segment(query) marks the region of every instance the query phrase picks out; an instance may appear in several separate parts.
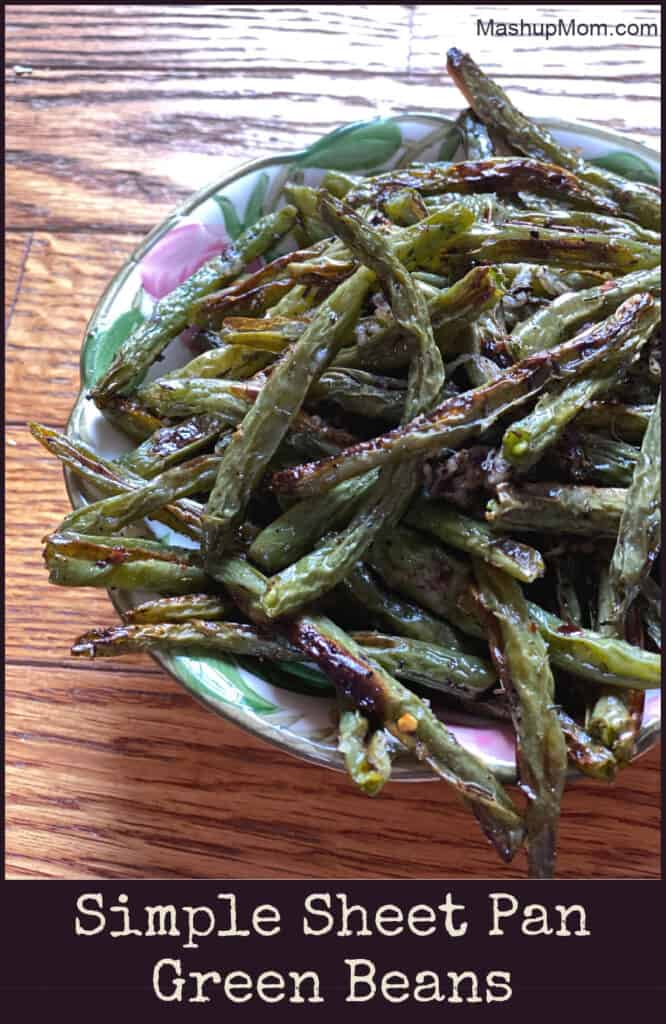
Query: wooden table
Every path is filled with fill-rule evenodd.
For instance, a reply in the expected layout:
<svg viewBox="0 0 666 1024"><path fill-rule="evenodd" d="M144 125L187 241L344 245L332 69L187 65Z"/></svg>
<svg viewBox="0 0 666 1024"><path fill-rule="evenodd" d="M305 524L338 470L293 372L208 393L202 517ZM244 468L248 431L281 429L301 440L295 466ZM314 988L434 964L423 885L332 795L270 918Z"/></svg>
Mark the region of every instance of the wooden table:
<svg viewBox="0 0 666 1024"><path fill-rule="evenodd" d="M476 16L518 20L528 8L425 6L117 6L9 5L7 12L8 153L7 274L8 591L7 596L7 872L10 877L221 877L521 877L525 864L502 867L480 837L475 824L444 785L393 785L375 802L355 794L343 776L305 765L252 738L199 706L146 656L89 666L68 657L70 640L93 624L111 624L116 617L104 592L51 589L40 561L40 539L69 510L60 467L32 441L25 424L31 418L62 428L78 387L78 356L85 325L103 286L144 234L192 190L248 159L302 146L343 122L406 109L459 110L462 99L441 71L444 51L451 42L471 50L528 112L584 119L658 147L659 102L658 39L637 39L618 44L593 40L476 37ZM655 750L608 788L581 781L564 798L559 872L562 877L659 876L659 757ZM657 21L658 7L571 8L529 8L531 21L575 15L578 20Z"/></svg>

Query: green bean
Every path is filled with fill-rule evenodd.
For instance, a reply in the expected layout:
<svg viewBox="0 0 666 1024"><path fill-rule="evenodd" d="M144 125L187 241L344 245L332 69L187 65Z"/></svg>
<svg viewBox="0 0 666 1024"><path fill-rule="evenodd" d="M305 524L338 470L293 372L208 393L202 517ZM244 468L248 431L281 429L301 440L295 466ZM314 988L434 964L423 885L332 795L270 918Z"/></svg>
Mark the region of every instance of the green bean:
<svg viewBox="0 0 666 1024"><path fill-rule="evenodd" d="M555 268L534 263L502 263L497 268L501 275L511 287L525 290L533 294L536 299L552 299L569 291L579 291L602 284L608 278L609 274L598 271L573 271L563 268Z"/></svg>
<svg viewBox="0 0 666 1024"><path fill-rule="evenodd" d="M422 200L427 210L431 212L438 210L450 203L454 197L455 202L465 206L473 212L476 221L489 222L494 220L499 205L497 195L493 192L475 194L455 194L455 197L450 194L446 195L426 196Z"/></svg>
<svg viewBox="0 0 666 1024"><path fill-rule="evenodd" d="M140 589L171 595L199 592L206 588L207 580L205 574L196 564L189 549L170 547L138 538L122 537L97 537L66 533L50 535L45 541L44 559L49 572L49 582L63 586L83 586L128 589Z"/></svg>
<svg viewBox="0 0 666 1024"><path fill-rule="evenodd" d="M624 301L632 295L642 292L660 293L661 276L659 268L630 273L614 282L610 282L585 290L561 295L548 305L540 309L531 317L515 328L510 336L511 351L516 359L521 359L537 351L553 347L564 339L568 330L595 318L608 316Z"/></svg>
<svg viewBox="0 0 666 1024"><path fill-rule="evenodd" d="M240 422L258 396L264 382L257 378L252 381L193 378L176 382L166 377L153 382L142 390L142 397L149 407L158 409L168 416L182 416L216 414L223 425ZM307 399L310 403L323 400L333 403L353 414L395 422L399 421L404 402L406 386L403 381L351 369L335 369L324 373L308 390Z"/></svg>
<svg viewBox="0 0 666 1024"><path fill-rule="evenodd" d="M112 460L105 459L82 441L35 422L29 422L29 428L33 437L49 452L59 458L62 463L79 477L91 483L104 494L113 494L131 490L133 484L141 487L145 482L140 476Z"/></svg>
<svg viewBox="0 0 666 1024"><path fill-rule="evenodd" d="M90 657L116 657L137 651L157 649L172 650L195 647L216 652L250 656L280 661L297 659L301 656L282 639L269 637L255 628L238 623L219 621L224 604L209 595L197 596L197 601L188 596L153 601L129 614L125 625L87 632L75 642L71 653ZM418 682L432 689L472 698L477 697L495 683L495 676L490 666L482 660L455 650L379 634L362 632L351 635L371 658L401 678ZM211 608L215 616L214 620L202 618L207 608Z"/></svg>
<svg viewBox="0 0 666 1024"><path fill-rule="evenodd" d="M659 685L661 670L660 660L658 656L634 647L621 640L605 637L591 630L581 629L564 623L532 602L528 602L530 614L547 643L552 664L557 668L596 683L632 688L648 689Z"/></svg>
<svg viewBox="0 0 666 1024"><path fill-rule="evenodd" d="M121 625L102 630L93 630L76 639L71 651L72 655L92 658L121 656L132 652L155 649L174 651L193 648L220 653L271 659L298 659L301 654L281 640L277 641L263 635L254 627L239 623L212 621L194 619L186 622L163 622L146 625Z"/></svg>
<svg viewBox="0 0 666 1024"><path fill-rule="evenodd" d="M647 270L659 266L661 258L659 246L628 238L605 234L530 227L526 225L505 223L498 226L476 224L464 233L449 250L448 257L458 257L463 267L473 263L540 262L551 266L585 270L607 270L617 274L626 274L632 271Z"/></svg>
<svg viewBox="0 0 666 1024"><path fill-rule="evenodd" d="M225 253L207 262L186 281L157 303L149 319L140 325L121 346L109 368L92 389L93 397L130 392L134 389L145 371L157 358L169 342L187 326L190 306L198 298L218 288L224 283L238 276L247 264L267 250L292 227L296 214L294 207L286 206L275 213L271 213L246 230Z"/></svg>
<svg viewBox="0 0 666 1024"><path fill-rule="evenodd" d="M343 198L350 189L354 187L358 179L353 176L336 169L331 169L326 172L321 184L321 187L338 198Z"/></svg>
<svg viewBox="0 0 666 1024"><path fill-rule="evenodd" d="M196 619L211 621L227 619L232 609L231 603L222 597L205 594L189 594L176 597L166 597L148 601L129 609L123 613L125 622L134 625L150 625L160 623L181 623Z"/></svg>
<svg viewBox="0 0 666 1024"><path fill-rule="evenodd" d="M647 576L660 546L661 513L660 506L661 476L661 421L659 396L646 431L632 482L627 492L616 542L610 565L609 586L611 592L608 624L622 636L624 630L624 621L630 605L638 594L643 579Z"/></svg>
<svg viewBox="0 0 666 1024"><path fill-rule="evenodd" d="M374 201L389 189L410 187L425 196L449 193L514 193L527 190L544 194L580 207L614 215L621 214L620 206L596 190L590 189L573 174L551 162L522 157L510 156L450 164L445 166L438 164L392 170L363 181L347 193L346 200L353 205Z"/></svg>
<svg viewBox="0 0 666 1024"><path fill-rule="evenodd" d="M447 53L447 69L477 116L488 126L501 132L510 145L522 152L542 160L546 160L575 172L591 189L605 193L625 216L630 216L647 228L659 230L661 218L660 198L657 190L641 183L629 181L614 173L586 162L581 157L557 143L546 129L531 122L515 108L503 90L485 75L470 57L454 47Z"/></svg>
<svg viewBox="0 0 666 1024"><path fill-rule="evenodd" d="M299 216L299 225L304 229L305 235L309 243L315 243L331 239L330 227L324 221L318 209L318 199L317 190L309 187L289 182L284 187L285 194L289 200L297 208Z"/></svg>
<svg viewBox="0 0 666 1024"><path fill-rule="evenodd" d="M276 315L261 318L243 317L230 317L225 319L218 336L222 345L228 347L238 347L246 351L257 350L268 358L267 353L280 353L304 332L309 318L304 314L299 317L290 318Z"/></svg>
<svg viewBox="0 0 666 1024"><path fill-rule="evenodd" d="M124 467L147 479L154 477L178 463L197 455L204 449L213 444L228 427L224 417L219 417L214 414L200 414L175 424L162 427L135 449L119 458L119 463Z"/></svg>
<svg viewBox="0 0 666 1024"><path fill-rule="evenodd" d="M552 227L594 232L631 238L652 244L660 244L660 237L658 232L646 229L632 221L599 213L574 209L562 209L552 208L542 211L534 211L506 205L501 210L504 221L515 222L548 228Z"/></svg>
<svg viewBox="0 0 666 1024"><path fill-rule="evenodd" d="M613 752L618 765L628 762L634 754L636 741L642 720L644 701L644 692L640 690L619 690L609 687L599 695L588 716L587 727L593 737ZM604 636L622 637L624 623L613 624L611 620L614 591L611 585L609 568L603 565L600 572L598 587L598 607L597 614L598 628Z"/></svg>
<svg viewBox="0 0 666 1024"><path fill-rule="evenodd" d="M628 405L614 400L590 402L575 418L575 427L590 427L594 429L603 429L612 437L619 437L632 442L640 441L646 430L653 409L653 405Z"/></svg>
<svg viewBox="0 0 666 1024"><path fill-rule="evenodd" d="M634 691L628 690L618 694L609 689L595 703L587 723L587 729L593 739L612 753L618 765L629 761L634 751L636 736L640 727L641 714L635 717L631 712L628 701ZM644 692L640 691L642 697Z"/></svg>
<svg viewBox="0 0 666 1024"><path fill-rule="evenodd" d="M322 290L320 286L306 283L300 283L294 285L277 303L266 312L266 320L272 320L277 317L308 317L321 301L322 297Z"/></svg>
<svg viewBox="0 0 666 1024"><path fill-rule="evenodd" d="M373 619L389 627L397 634L426 643L457 650L461 648L460 638L447 623L437 618L424 609L383 588L364 564L358 563L343 581L341 585L343 590L368 611Z"/></svg>
<svg viewBox="0 0 666 1024"><path fill-rule="evenodd" d="M520 786L528 800L526 815L529 875L538 878L552 878L554 870L556 841L561 799L566 778L567 756L565 741L555 710L555 685L544 640L533 628L527 605L519 585L502 571L479 560L473 560L478 589L478 598L489 626L491 655L497 672L509 699L517 740L517 758Z"/></svg>
<svg viewBox="0 0 666 1024"><path fill-rule="evenodd" d="M397 257L402 260L410 271L415 270L440 273L447 252L461 233L472 227L477 213L476 206L468 201L468 197L455 196L443 206L437 208L416 224L403 228L392 227L386 233L386 239ZM331 242L325 258L330 259L333 252L339 258L348 258L349 251L341 241L337 239ZM314 189L298 186L299 190L307 196L307 203L316 206L320 201L321 193ZM284 314L286 310L281 308L284 300L270 312ZM288 310L291 314L301 312L300 307ZM364 209L360 209L358 213L362 218Z"/></svg>
<svg viewBox="0 0 666 1024"><path fill-rule="evenodd" d="M266 577L255 567L246 560L235 556L227 556L218 563L213 576L214 580L222 585L245 615L258 625L267 625L267 619L261 607L261 599L266 592L267 584Z"/></svg>
<svg viewBox="0 0 666 1024"><path fill-rule="evenodd" d="M247 414L252 404L244 394L243 382L203 378L171 378L163 377L143 386L141 390L142 401L161 415L173 418L205 414L214 414L219 420L228 425L237 425Z"/></svg>
<svg viewBox="0 0 666 1024"><path fill-rule="evenodd" d="M532 582L545 573L543 558L537 550L512 539L498 536L484 523L464 515L449 505L442 502L434 502L421 499L413 504L403 519L406 524L415 528L432 534L444 543L473 555L505 571L509 575L524 582Z"/></svg>
<svg viewBox="0 0 666 1024"><path fill-rule="evenodd" d="M418 286L427 285L431 287L432 292L426 292L427 296L433 297L443 289L448 287L448 278L438 274L417 270L413 270L412 275Z"/></svg>
<svg viewBox="0 0 666 1024"><path fill-rule="evenodd" d="M326 281L339 281L355 269L349 260L336 259L326 242L308 248L289 252L276 258L252 274L246 275L229 286L197 298L191 305L188 313L190 321L202 327L219 328L227 317L257 317L264 314L287 296L303 276L307 275L309 282L314 276L316 289L326 285Z"/></svg>
<svg viewBox="0 0 666 1024"><path fill-rule="evenodd" d="M453 555L439 543L433 542L417 531L402 525L380 535L367 553L366 559L369 566L380 576L387 586L427 609L465 633L469 632L468 617L458 610L458 601L469 584L469 570L466 564Z"/></svg>
<svg viewBox="0 0 666 1024"><path fill-rule="evenodd" d="M586 725L591 737L612 752L618 767L627 764L635 754L637 740L642 722L645 694L644 690L628 689L618 691L611 687L603 689L588 714Z"/></svg>
<svg viewBox="0 0 666 1024"><path fill-rule="evenodd" d="M391 762L384 732L380 730L373 733L368 741L367 737L369 722L357 709L343 711L340 716L338 749L344 756L346 768L353 782L368 796L374 796L378 794L390 777Z"/></svg>
<svg viewBox="0 0 666 1024"><path fill-rule="evenodd" d="M140 487L123 493L106 497L97 502L82 507L71 512L62 523L61 530L100 535L111 535L117 533L124 527L181 498L207 490L214 482L219 464L219 457L210 455L199 457L165 471Z"/></svg>
<svg viewBox="0 0 666 1024"><path fill-rule="evenodd" d="M482 313L469 327L467 332L468 342L466 355L460 358L472 387L478 387L497 379L500 374L500 367L513 362L508 355L508 336L499 319L497 311Z"/></svg>
<svg viewBox="0 0 666 1024"><path fill-rule="evenodd" d="M272 361L272 355L241 345L222 344L195 357L183 366L173 370L163 376L164 380L196 378L211 378L228 377L233 370L233 378L238 380L249 377L266 367Z"/></svg>
<svg viewBox="0 0 666 1024"><path fill-rule="evenodd" d="M394 423L399 423L404 408L406 383L391 377L386 377L360 370L343 368L332 369L322 375L311 388L308 394L308 400L323 400L331 402L350 413L373 419L379 419Z"/></svg>
<svg viewBox="0 0 666 1024"><path fill-rule="evenodd" d="M456 649L416 640L373 632L354 631L349 635L361 646L368 656L396 677L420 684L428 688L462 697L473 699L483 694L496 683L497 677L490 664L484 660Z"/></svg>
<svg viewBox="0 0 666 1024"><path fill-rule="evenodd" d="M501 483L497 489L497 497L487 504L486 518L495 529L547 533L551 532L613 538L617 536L623 511L626 506L627 491L620 488L607 488L549 483L535 483L518 486Z"/></svg>
<svg viewBox="0 0 666 1024"><path fill-rule="evenodd" d="M524 473L536 465L549 449L556 445L566 429L588 402L606 394L614 388L622 377L623 368L619 368L610 373L591 372L561 389L544 394L537 402L531 412L521 419L515 420L506 430L502 438L501 453L504 459Z"/></svg>
<svg viewBox="0 0 666 1024"><path fill-rule="evenodd" d="M627 613L649 571L660 545L661 437L660 398L656 405L647 428L632 481L627 491L614 550L608 571L602 571L599 587L599 629L604 635L621 637L625 635ZM612 750L619 763L627 762L633 756L642 718L644 695L638 689L619 694L611 692L603 695L596 703L589 724L590 732Z"/></svg>
<svg viewBox="0 0 666 1024"><path fill-rule="evenodd" d="M414 189L406 188L399 188L389 191L386 196L382 197L380 204L381 209L394 224L401 226L410 226L422 220L429 214L422 197Z"/></svg>
<svg viewBox="0 0 666 1024"><path fill-rule="evenodd" d="M280 571L272 578L262 605L269 618L274 619L289 614L320 597L343 580L352 567L363 555L381 529L398 521L418 483L417 470L413 469L409 488L402 479L391 487L379 480L364 497L346 529L324 540L316 549Z"/></svg>
<svg viewBox="0 0 666 1024"><path fill-rule="evenodd" d="M582 332L573 339L549 351L536 354L506 369L497 380L459 396L447 399L431 413L419 416L406 425L345 450L331 458L280 472L273 477L273 487L277 492L307 496L324 492L340 482L376 467L386 465L415 454L432 454L445 447L458 448L471 437L479 436L517 403L537 394L554 380L569 381L612 358L624 342L629 325L639 323L653 307L653 301L648 294L631 297L602 325Z"/></svg>
<svg viewBox="0 0 666 1024"><path fill-rule="evenodd" d="M248 551L249 557L266 572L274 573L293 563L307 553L325 532L340 530L348 524L359 501L371 491L378 479L378 471L373 471L365 476L345 482L326 494L308 501L295 503L261 532Z"/></svg>

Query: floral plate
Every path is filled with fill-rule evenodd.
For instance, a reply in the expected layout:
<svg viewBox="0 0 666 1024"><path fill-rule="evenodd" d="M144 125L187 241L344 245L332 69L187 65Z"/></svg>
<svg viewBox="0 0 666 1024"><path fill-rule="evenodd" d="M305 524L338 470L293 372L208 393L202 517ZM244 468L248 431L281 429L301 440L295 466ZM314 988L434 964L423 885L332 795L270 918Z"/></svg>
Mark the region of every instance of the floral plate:
<svg viewBox="0 0 666 1024"><path fill-rule="evenodd" d="M263 214L285 203L282 190L287 181L318 185L328 168L361 175L416 161L453 159L458 155L459 137L453 121L440 115L416 113L355 123L335 130L306 149L246 164L231 175L194 194L146 237L106 289L89 322L81 354L81 389L67 426L68 435L83 440L108 459L127 451L130 442L106 421L86 394L132 329L149 315L155 300L168 293ZM277 666L240 659L204 656L194 651L186 653L155 653L156 660L210 708L249 731L299 757L331 768L342 769L342 759L336 748L333 697L325 691L319 693ZM560 142L581 152L589 160L638 180L657 183L661 169L658 155L638 144L590 126L542 120ZM446 717L460 742L481 757L500 778L510 783L517 777L512 728L480 719ZM660 729L659 690L649 691L638 751L642 752L656 742ZM398 759L392 776L402 781L434 780L434 776L416 761ZM192 356L184 336L170 344L158 373L185 363ZM78 507L96 496L66 470L66 483L73 507ZM119 612L150 595L112 591L111 598ZM153 521L148 524L153 534L166 543L192 543ZM279 246L280 251L296 247L288 238Z"/></svg>

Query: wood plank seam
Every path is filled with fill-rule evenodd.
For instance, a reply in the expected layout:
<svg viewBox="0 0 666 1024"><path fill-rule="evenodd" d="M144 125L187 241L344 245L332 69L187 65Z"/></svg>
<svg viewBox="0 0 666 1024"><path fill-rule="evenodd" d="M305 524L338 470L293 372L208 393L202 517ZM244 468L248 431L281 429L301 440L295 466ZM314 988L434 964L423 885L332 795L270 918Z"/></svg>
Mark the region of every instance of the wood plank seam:
<svg viewBox="0 0 666 1024"><path fill-rule="evenodd" d="M13 297L5 319L5 332L9 331L13 315L17 304L30 251L34 235L34 230L31 230L25 241ZM6 232L13 229L6 227Z"/></svg>

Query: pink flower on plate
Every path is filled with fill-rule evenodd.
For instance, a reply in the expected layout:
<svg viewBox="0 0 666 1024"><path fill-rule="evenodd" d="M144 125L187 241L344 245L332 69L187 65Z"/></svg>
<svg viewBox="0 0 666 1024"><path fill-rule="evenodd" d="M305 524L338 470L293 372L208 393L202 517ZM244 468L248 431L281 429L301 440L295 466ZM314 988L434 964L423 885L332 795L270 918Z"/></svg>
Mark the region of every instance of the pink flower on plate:
<svg viewBox="0 0 666 1024"><path fill-rule="evenodd" d="M225 230L221 227L212 228L195 220L182 220L176 227L172 227L140 262L141 282L145 291L155 299L162 299L185 281L208 260L224 251L230 242Z"/></svg>
<svg viewBox="0 0 666 1024"><path fill-rule="evenodd" d="M142 284L146 292L154 299L160 299L168 294L189 277L207 261L222 252L228 247L230 240L223 228L219 227L212 228L192 219L182 221L159 240L142 260L140 266Z"/></svg>
<svg viewBox="0 0 666 1024"><path fill-rule="evenodd" d="M211 258L225 251L232 241L222 225L205 225L193 219L184 219L157 242L140 263L140 271L143 288L153 299L161 299L175 289ZM260 257L247 266L248 271L254 271L264 265Z"/></svg>

